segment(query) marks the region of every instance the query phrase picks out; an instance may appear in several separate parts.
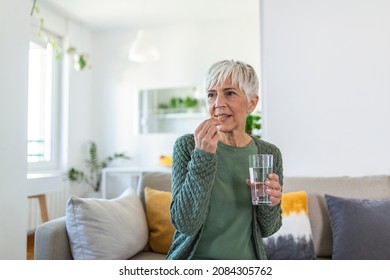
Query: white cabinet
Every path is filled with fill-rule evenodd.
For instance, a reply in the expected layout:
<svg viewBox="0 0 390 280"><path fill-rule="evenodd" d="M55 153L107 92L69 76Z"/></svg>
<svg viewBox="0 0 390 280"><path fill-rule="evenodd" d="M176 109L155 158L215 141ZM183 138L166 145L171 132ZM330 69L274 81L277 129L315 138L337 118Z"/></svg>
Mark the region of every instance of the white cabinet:
<svg viewBox="0 0 390 280"><path fill-rule="evenodd" d="M151 133L193 133L195 129L208 115L206 111L205 101L205 97L200 94L196 87L184 87L182 88L153 89L139 90L139 116L138 131L140 134Z"/></svg>

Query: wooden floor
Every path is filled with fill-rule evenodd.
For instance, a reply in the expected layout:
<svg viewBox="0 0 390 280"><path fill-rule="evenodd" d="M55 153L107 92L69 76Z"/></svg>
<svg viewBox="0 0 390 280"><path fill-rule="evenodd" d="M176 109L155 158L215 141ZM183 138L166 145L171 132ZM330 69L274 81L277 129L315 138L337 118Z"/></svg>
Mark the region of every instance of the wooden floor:
<svg viewBox="0 0 390 280"><path fill-rule="evenodd" d="M27 260L33 260L34 258L34 237L35 237L34 233L29 233L27 236Z"/></svg>

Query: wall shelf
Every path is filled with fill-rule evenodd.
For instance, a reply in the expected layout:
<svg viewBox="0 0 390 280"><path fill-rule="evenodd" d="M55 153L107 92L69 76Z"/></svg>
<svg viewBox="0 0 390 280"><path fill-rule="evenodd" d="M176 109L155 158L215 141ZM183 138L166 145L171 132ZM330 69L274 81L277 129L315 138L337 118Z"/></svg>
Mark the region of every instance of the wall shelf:
<svg viewBox="0 0 390 280"><path fill-rule="evenodd" d="M198 96L199 92L195 86L188 86L190 87L176 88L171 88L144 90L139 90L139 108L141 108L138 118L139 120L138 132L141 134L156 133L189 133L194 132L195 129L208 115L205 109L205 99ZM188 97L195 98L198 102L196 107L189 109L184 106L184 104L172 104L173 99L179 99L184 100Z"/></svg>
<svg viewBox="0 0 390 280"><path fill-rule="evenodd" d="M208 115L204 112L182 112L178 113L161 113L154 115L156 117L160 119L197 119L206 118L207 116Z"/></svg>

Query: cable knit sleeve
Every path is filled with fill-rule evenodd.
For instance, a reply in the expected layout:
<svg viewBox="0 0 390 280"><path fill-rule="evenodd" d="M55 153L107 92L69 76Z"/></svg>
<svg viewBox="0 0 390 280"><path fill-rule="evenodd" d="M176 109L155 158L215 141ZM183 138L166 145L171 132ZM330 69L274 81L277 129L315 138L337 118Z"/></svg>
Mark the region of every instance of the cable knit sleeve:
<svg viewBox="0 0 390 280"><path fill-rule="evenodd" d="M172 199L170 207L171 221L176 230L188 236L197 234L202 227L208 214L210 197L215 178L217 167L217 162L216 155L196 149L193 135L184 135L176 140L173 150L172 177Z"/></svg>

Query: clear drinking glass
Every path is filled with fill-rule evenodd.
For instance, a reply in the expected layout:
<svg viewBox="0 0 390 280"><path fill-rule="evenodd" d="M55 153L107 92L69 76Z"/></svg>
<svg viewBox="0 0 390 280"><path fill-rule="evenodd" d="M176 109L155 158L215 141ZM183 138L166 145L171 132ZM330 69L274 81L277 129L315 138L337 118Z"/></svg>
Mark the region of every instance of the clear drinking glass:
<svg viewBox="0 0 390 280"><path fill-rule="evenodd" d="M268 175L273 172L273 155L269 154L255 154L249 156L249 170L251 185L251 189L252 205L258 205L262 204L269 205L271 204L270 198L266 191L267 188L264 183L267 179Z"/></svg>

